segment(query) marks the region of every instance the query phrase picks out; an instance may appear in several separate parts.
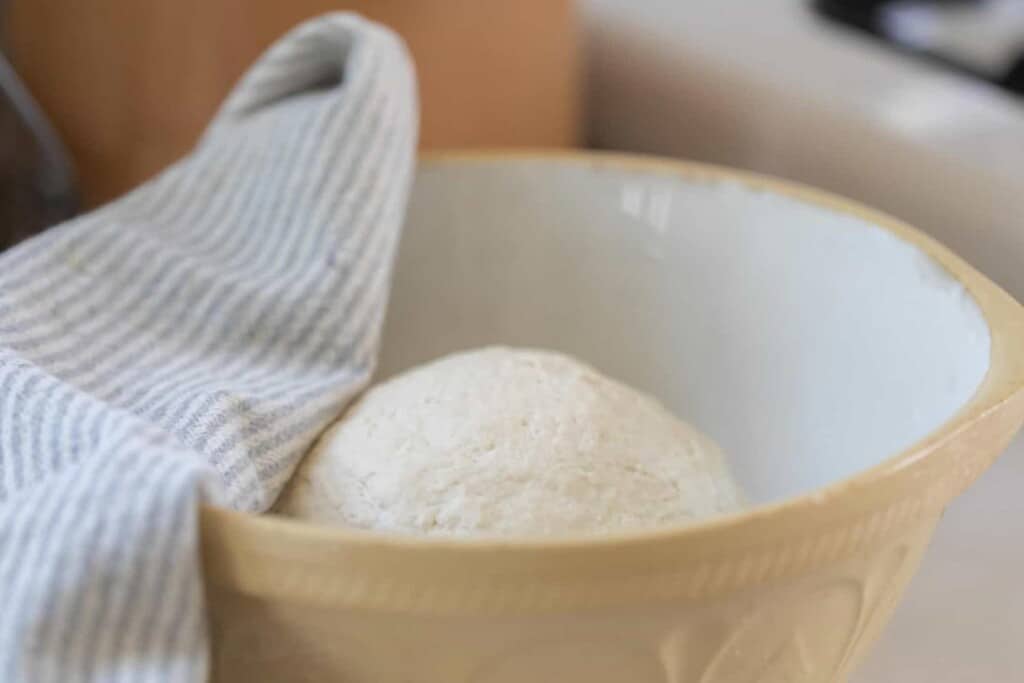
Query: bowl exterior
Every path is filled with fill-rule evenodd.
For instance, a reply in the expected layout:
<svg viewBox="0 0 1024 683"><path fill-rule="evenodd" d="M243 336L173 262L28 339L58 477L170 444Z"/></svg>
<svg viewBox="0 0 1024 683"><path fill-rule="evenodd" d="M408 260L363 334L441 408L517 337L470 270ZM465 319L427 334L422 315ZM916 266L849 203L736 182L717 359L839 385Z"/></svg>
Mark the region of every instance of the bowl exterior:
<svg viewBox="0 0 1024 683"><path fill-rule="evenodd" d="M921 558L939 515L934 510L879 544L809 573L706 598L691 598L582 610L557 610L525 614L518 611L466 613L370 610L310 600L288 600L245 594L230 585L210 585L209 594L213 649L213 680L219 683L240 683L258 680L343 681L354 683L500 683L584 681L591 683L772 683L820 683L845 680L851 668L880 633ZM780 555L799 553L797 547L780 549ZM716 580L713 570L707 580L710 586Z"/></svg>
<svg viewBox="0 0 1024 683"><path fill-rule="evenodd" d="M830 496L822 500L819 516L771 511L750 523L743 519L708 533L649 539L635 544L613 542L598 551L564 554L548 547L531 550L499 545L468 554L457 546L383 548L374 540L338 545L324 542L319 527L208 510L203 515L204 564L212 640L213 682L222 683L258 680L453 683L558 682L565 681L657 683L826 683L843 681L882 631L918 565L946 504L986 469L1019 429L1024 402L1019 395L929 451L916 488L904 486L895 496L879 485L856 494L857 507Z"/></svg>

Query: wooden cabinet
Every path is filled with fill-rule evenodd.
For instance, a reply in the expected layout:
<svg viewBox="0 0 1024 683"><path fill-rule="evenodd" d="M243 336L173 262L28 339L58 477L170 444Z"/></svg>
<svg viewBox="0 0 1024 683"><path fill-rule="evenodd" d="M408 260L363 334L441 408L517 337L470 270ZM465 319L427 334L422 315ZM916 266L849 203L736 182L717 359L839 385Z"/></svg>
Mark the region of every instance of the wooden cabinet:
<svg viewBox="0 0 1024 683"><path fill-rule="evenodd" d="M177 0L170 2L127 0L11 0L5 24L6 44L14 64L56 125L74 155L85 199L92 204L112 198L149 176L188 150L231 86L251 61L280 34L307 17L331 10L353 10L391 26L405 37L417 62L423 108L421 138L424 147L500 146L568 146L578 141L580 90L578 37L573 3L568 0L523 0L512 3L495 0L290 0Z"/></svg>

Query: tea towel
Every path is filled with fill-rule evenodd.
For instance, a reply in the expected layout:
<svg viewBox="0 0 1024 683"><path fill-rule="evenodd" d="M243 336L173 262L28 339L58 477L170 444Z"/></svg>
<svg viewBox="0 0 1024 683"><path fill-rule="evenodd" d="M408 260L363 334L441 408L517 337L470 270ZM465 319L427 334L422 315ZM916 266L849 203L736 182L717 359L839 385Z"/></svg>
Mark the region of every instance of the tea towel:
<svg viewBox="0 0 1024 683"><path fill-rule="evenodd" d="M191 154L119 201L42 234L0 255L0 681L23 683L42 681L205 681L209 659L198 551L197 507L205 500L252 512L268 509L304 451L371 376L414 161L417 113L414 77L404 46L392 32L351 14L332 14L304 23L268 50L236 86Z"/></svg>

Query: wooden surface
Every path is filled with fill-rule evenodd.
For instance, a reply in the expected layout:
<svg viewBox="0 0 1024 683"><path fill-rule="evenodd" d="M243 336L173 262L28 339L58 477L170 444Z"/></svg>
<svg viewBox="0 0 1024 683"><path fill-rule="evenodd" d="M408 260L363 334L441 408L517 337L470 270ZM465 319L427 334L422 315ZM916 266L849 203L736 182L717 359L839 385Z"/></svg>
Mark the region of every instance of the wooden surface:
<svg viewBox="0 0 1024 683"><path fill-rule="evenodd" d="M292 0L178 0L174 2L140 2L133 0L12 0L4 32L12 60L67 142L75 159L86 199L93 204L120 194L187 151L243 69L280 34L307 17L337 9L353 10L393 27L406 39L417 63L423 106L421 140L423 147L512 146L571 146L577 141L580 81L575 14L571 0L524 0L514 3L461 0Z"/></svg>

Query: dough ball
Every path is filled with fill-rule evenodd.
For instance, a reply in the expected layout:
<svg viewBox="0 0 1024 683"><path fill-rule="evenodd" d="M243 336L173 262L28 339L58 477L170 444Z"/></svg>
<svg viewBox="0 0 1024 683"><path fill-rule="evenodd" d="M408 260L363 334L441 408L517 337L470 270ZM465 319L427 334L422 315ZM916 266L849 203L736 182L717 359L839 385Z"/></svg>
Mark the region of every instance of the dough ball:
<svg viewBox="0 0 1024 683"><path fill-rule="evenodd" d="M278 505L279 512L314 521L382 531L434 535L563 535L621 531L691 521L740 509L742 499L716 444L670 413L652 398L605 377L574 358L552 352L494 347L454 354L408 371L369 390L324 436L302 463Z"/></svg>

